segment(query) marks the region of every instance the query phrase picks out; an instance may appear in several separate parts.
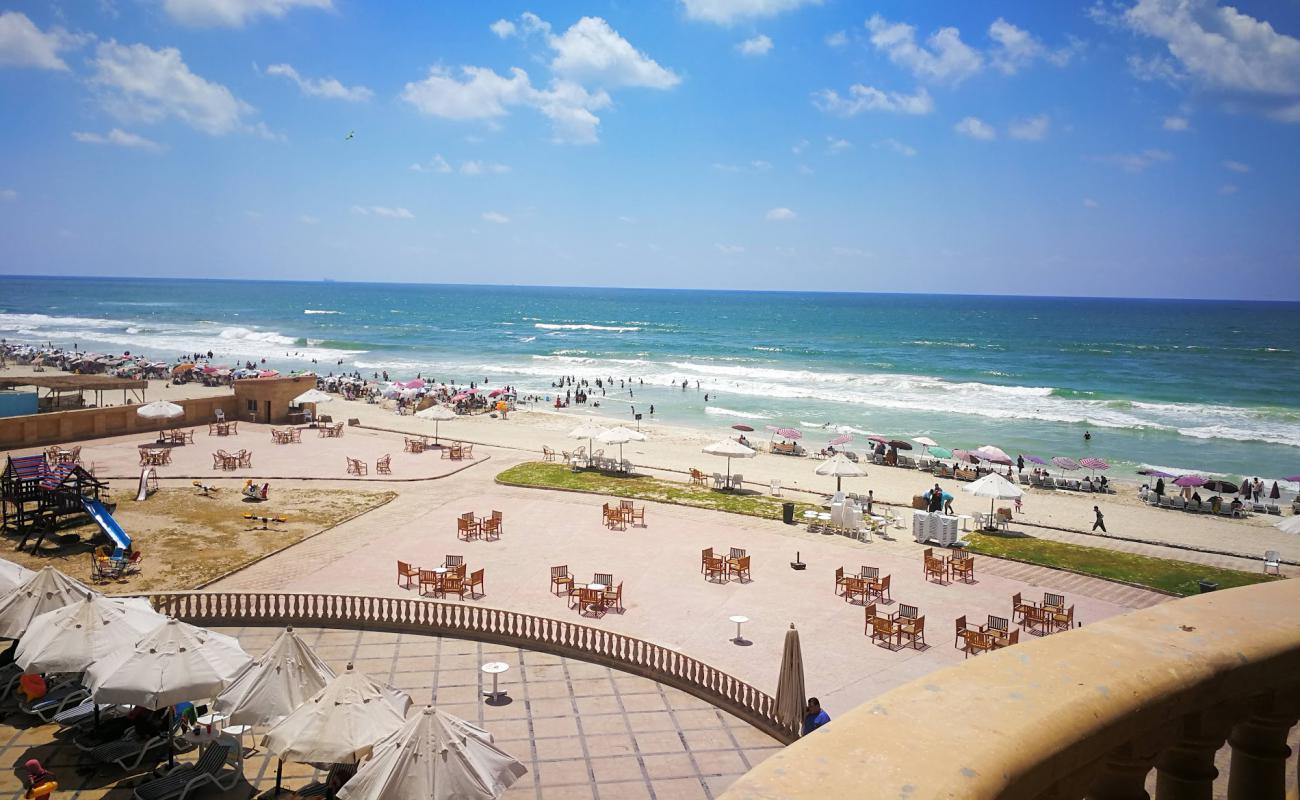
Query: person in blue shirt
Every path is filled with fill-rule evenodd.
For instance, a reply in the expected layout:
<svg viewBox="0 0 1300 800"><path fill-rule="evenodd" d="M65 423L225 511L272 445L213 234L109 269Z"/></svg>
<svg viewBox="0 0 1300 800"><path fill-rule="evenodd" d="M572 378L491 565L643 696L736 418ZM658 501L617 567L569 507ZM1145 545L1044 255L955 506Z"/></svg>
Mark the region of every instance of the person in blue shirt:
<svg viewBox="0 0 1300 800"><path fill-rule="evenodd" d="M809 698L807 705L801 735L806 736L821 727L830 722L830 717L821 707L818 698Z"/></svg>

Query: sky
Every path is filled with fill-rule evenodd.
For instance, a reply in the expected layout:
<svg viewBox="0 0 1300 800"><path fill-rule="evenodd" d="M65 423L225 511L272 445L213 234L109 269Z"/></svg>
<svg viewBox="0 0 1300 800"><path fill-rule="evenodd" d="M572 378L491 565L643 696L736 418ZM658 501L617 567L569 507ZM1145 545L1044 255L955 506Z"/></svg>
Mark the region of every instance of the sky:
<svg viewBox="0 0 1300 800"><path fill-rule="evenodd" d="M1300 300L1300 3L1157 0L998 3L819 0L667 0L495 3L334 0L0 0L0 274L160 276L700 288L927 292Z"/></svg>

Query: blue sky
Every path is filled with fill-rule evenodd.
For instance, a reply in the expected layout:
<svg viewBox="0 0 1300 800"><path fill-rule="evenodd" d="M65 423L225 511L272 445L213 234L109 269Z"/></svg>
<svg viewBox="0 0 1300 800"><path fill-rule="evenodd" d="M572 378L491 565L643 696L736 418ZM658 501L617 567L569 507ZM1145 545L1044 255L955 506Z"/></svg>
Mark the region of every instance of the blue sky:
<svg viewBox="0 0 1300 800"><path fill-rule="evenodd" d="M569 3L361 2L357 0L115 0L0 3L0 101L7 112L0 133L0 273L125 275L680 287L1300 299L1300 3L1217 4L1212 0L1103 0L1097 3L862 3L843 0L661 0Z"/></svg>

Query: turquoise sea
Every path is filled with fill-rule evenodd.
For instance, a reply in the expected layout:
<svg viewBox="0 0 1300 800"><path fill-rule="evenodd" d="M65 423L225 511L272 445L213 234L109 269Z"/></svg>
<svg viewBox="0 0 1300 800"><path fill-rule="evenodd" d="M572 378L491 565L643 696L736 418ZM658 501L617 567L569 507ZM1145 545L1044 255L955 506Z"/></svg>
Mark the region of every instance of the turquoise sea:
<svg viewBox="0 0 1300 800"><path fill-rule="evenodd" d="M733 424L796 426L819 448L834 428L906 438L925 435L951 448L995 444L1010 452L1108 458L1120 474L1144 465L1271 479L1300 473L1300 304L922 295L907 295L83 278L0 277L0 337L30 343L47 342L94 351L146 353L164 359L210 350L226 365L264 357L277 368L374 373L515 384L522 391L550 395L560 377L632 379L634 396L610 391L599 411L630 419L632 405L662 421L724 431Z"/></svg>

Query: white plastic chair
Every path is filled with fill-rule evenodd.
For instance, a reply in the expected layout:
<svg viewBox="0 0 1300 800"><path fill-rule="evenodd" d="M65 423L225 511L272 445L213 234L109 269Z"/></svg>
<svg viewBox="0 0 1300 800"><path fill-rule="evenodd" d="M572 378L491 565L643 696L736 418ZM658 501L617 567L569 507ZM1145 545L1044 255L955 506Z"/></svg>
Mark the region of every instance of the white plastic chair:
<svg viewBox="0 0 1300 800"><path fill-rule="evenodd" d="M1280 571L1281 561L1279 551L1270 550L1265 552L1264 561L1264 574L1269 574L1272 569L1272 574L1281 575Z"/></svg>
<svg viewBox="0 0 1300 800"><path fill-rule="evenodd" d="M770 492L773 497L782 497L782 487L780 479L773 478L770 482Z"/></svg>

